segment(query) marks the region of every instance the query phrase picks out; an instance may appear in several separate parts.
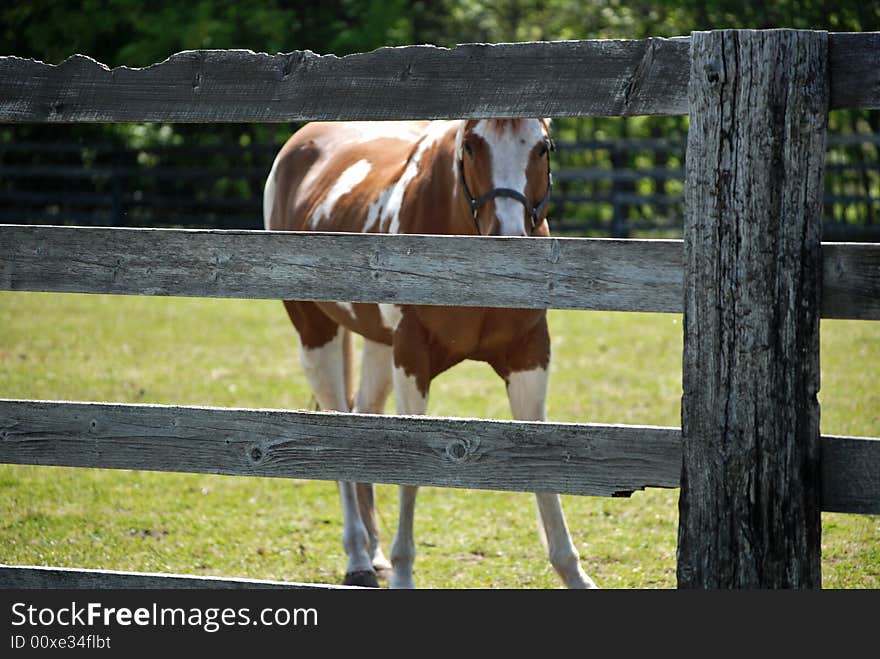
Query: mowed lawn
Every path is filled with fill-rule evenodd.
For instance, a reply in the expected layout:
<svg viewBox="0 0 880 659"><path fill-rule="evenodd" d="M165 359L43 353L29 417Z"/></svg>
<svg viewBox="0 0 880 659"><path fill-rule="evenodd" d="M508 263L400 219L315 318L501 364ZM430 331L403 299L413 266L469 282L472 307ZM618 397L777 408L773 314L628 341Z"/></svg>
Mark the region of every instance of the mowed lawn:
<svg viewBox="0 0 880 659"><path fill-rule="evenodd" d="M331 482L0 465L0 563L183 573L319 582L341 582L344 570L340 508L335 484ZM0 397L300 409L314 405L300 369L294 333L279 302L12 293L0 293ZM680 418L682 330L679 315L551 311L554 354L548 407L550 420L679 426ZM552 588L560 586L537 536L534 500L530 494L423 488L417 501L415 578L419 587L477 587ZM562 502L586 571L603 587L674 588L678 490L651 490L623 499L565 496ZM822 321L822 433L880 437L880 322ZM880 588L880 516L823 514L823 577L826 588ZM465 363L435 380L428 412L434 415L510 418L502 383L484 364ZM383 542L387 552L397 519L395 486L377 487Z"/></svg>

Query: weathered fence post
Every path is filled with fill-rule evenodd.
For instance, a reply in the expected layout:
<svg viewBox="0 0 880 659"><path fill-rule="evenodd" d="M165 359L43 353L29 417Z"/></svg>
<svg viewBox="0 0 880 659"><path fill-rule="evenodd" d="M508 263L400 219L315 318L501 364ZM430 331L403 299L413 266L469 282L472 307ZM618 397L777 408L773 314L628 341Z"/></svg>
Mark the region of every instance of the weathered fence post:
<svg viewBox="0 0 880 659"><path fill-rule="evenodd" d="M684 339L682 418L684 449L679 528L678 581L680 587L725 588L820 588L819 378L820 244L823 165L829 97L827 33L789 30L756 31L726 30L692 34L689 93L690 117L686 178Z"/></svg>

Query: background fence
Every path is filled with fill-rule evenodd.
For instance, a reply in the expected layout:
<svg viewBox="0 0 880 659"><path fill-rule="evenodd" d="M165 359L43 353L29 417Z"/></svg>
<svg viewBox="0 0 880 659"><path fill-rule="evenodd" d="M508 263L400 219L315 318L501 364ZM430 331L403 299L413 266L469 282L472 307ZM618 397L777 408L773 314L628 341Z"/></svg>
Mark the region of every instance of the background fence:
<svg viewBox="0 0 880 659"><path fill-rule="evenodd" d="M262 227L262 187L281 142L271 141L196 146L185 144L135 148L106 142L29 141L0 143L0 222L104 226L257 229ZM686 139L652 138L589 139L590 124L569 119L559 121L579 140L558 140L553 160L555 188L551 200L552 231L557 235L584 235L602 237L681 237L683 218ZM880 134L830 134L826 155L823 236L826 240L880 240Z"/></svg>

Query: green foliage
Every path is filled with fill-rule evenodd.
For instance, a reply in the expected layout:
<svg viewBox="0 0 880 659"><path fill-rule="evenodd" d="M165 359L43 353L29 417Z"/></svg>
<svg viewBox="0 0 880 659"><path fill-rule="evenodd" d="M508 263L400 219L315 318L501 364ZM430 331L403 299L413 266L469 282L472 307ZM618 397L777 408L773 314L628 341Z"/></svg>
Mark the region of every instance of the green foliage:
<svg viewBox="0 0 880 659"><path fill-rule="evenodd" d="M727 28L767 28L780 27L842 31L870 31L880 29L880 7L875 3L844 0L829 8L826 2L795 0L768 3L757 0L597 0L590 2L577 2L569 0L447 0L449 34L457 41L518 41L595 38L644 38L652 36L666 37L686 35L695 30Z"/></svg>
<svg viewBox="0 0 880 659"><path fill-rule="evenodd" d="M147 66L181 50L242 48L271 53L300 49L310 49L322 53L348 54L390 43L406 43L411 34L405 16L407 0L326 0L322 2L291 2L254 0L199 0L183 3L166 0L144 3L133 0L86 0L77 3L33 0L0 10L3 27L0 36L3 51L56 63L75 53L86 54L110 66Z"/></svg>

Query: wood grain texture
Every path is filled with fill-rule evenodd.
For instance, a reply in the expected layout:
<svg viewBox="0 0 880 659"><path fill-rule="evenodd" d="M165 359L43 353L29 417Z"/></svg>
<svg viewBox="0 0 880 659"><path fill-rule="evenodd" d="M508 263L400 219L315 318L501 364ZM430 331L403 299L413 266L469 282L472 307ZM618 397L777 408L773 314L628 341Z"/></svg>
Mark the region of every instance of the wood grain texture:
<svg viewBox="0 0 880 659"><path fill-rule="evenodd" d="M442 305L678 312L681 308L681 241L633 241L557 238L541 239L364 234L277 233L249 231L84 228L0 225L0 290L17 290L157 295L436 304Z"/></svg>
<svg viewBox="0 0 880 659"><path fill-rule="evenodd" d="M0 121L82 122L164 121L169 122L283 122L312 120L411 119L483 117L667 114L686 113L687 38L630 41L602 40L504 44L468 44L449 49L426 45L382 48L372 52L339 57L303 51L272 55L242 50L185 51L144 69L109 68L83 55L74 55L57 66L15 57L0 57Z"/></svg>
<svg viewBox="0 0 880 659"><path fill-rule="evenodd" d="M680 240L619 240L576 238L533 239L432 236L393 236L370 234L273 233L253 231L150 229L0 225L0 290L269 299L334 300L356 302L375 302L681 313L683 302L683 248ZM824 243L822 317L880 320L880 244Z"/></svg>
<svg viewBox="0 0 880 659"><path fill-rule="evenodd" d="M880 243L822 243L823 272L822 277L822 318L832 318L872 320L880 320Z"/></svg>
<svg viewBox="0 0 880 659"><path fill-rule="evenodd" d="M539 491L621 497L648 486L677 487L681 463L677 428L496 421L213 408L1 400L0 405L0 463L90 467L353 481L516 491Z"/></svg>
<svg viewBox="0 0 880 659"><path fill-rule="evenodd" d="M830 109L880 109L880 36L880 32L867 32L865 33L829 33L830 104Z"/></svg>
<svg viewBox="0 0 880 659"><path fill-rule="evenodd" d="M679 508L678 581L680 587L723 588L807 588L820 586L820 520L819 347L821 194L828 104L827 35L789 30L761 31L732 30L692 34L685 228L685 285L682 423L684 460Z"/></svg>
<svg viewBox="0 0 880 659"><path fill-rule="evenodd" d="M880 514L880 438L843 437L839 436L823 436L821 447L822 473L822 510L832 512L875 514Z"/></svg>
<svg viewBox="0 0 880 659"><path fill-rule="evenodd" d="M613 116L687 113L688 52L690 37L670 39L600 40L505 44L467 44L448 49L424 45L389 48L343 57L301 51L272 55L243 50L184 51L146 68L109 68L83 55L74 55L57 66L12 56L0 57L0 122L113 122L136 121L200 122L280 122L318 120L463 118L529 116ZM880 73L876 64L880 51L880 33L830 33L832 108L880 108Z"/></svg>
<svg viewBox="0 0 880 659"><path fill-rule="evenodd" d="M105 570L96 570L35 566L18 566L0 565L0 588L15 589L116 590L120 589L163 590L167 589L184 590L196 589L203 590L264 590L269 589L302 590L349 589L353 587L330 585L234 578L185 575L158 573L145 573Z"/></svg>

